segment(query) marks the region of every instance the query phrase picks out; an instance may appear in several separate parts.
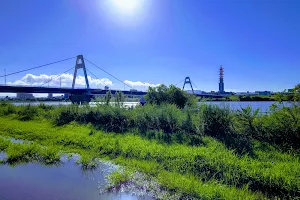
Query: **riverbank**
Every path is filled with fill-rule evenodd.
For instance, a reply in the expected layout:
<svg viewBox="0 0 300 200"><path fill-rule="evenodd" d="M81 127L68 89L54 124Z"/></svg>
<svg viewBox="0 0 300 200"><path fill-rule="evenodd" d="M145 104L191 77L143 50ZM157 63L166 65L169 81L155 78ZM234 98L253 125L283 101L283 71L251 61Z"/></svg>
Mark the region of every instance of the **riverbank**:
<svg viewBox="0 0 300 200"><path fill-rule="evenodd" d="M226 199L234 199L236 196L247 199L255 199L263 195L256 193L243 189L239 189L222 184L216 180L208 180L204 182L194 176L190 168L193 164L193 159L203 154L208 160L212 161L221 157L220 152L224 151L225 155L238 159L223 147L219 150L215 150L219 144L214 141L207 138L207 143L208 147L190 148L180 145L165 145L136 136L129 134L122 135L111 133L104 133L100 131L96 131L86 126L73 124L62 127L55 127L45 120L44 122L38 121L23 122L1 117L0 130L2 136L30 141L33 143L27 144L13 144L1 138L1 150L8 154L7 162L14 164L21 162L44 161L49 164L57 162L60 152L69 153L78 153L82 157L80 162L88 168L92 168L96 163L92 161L98 157L104 159L108 159L125 166L134 171L141 171L158 180L161 185L185 194L200 198L212 199L219 197ZM118 183L127 181L128 177L121 176L117 176L115 182ZM220 154L213 157L208 156L214 152ZM37 145L47 146L47 150L42 148L38 148ZM187 162L188 167L182 164ZM194 153L194 155L189 155L189 153ZM39 157L44 159L38 159Z"/></svg>
<svg viewBox="0 0 300 200"><path fill-rule="evenodd" d="M46 161L50 164L62 153L77 153L81 155L80 163L88 169L95 167L96 163L93 161L97 158L108 159L127 168L129 173L116 175L113 180L116 185L126 182L130 177L130 172L139 171L156 180L162 187L185 196L204 199L236 199L291 198L299 196L300 181L299 177L300 165L298 154L280 151L271 145L253 138L238 137L232 133L224 138L215 134L208 135L207 129L202 135L197 136L197 129L192 136L194 129L189 129L209 116L202 118L198 115L174 110L170 113L172 107L138 108L133 111L126 111L109 107L92 108L86 107L82 108L65 106L56 108L40 106L39 114L29 108L24 107L8 115L2 115L0 122L0 135L7 138L11 137L33 142L21 144L12 144L6 140L0 139L0 150L6 152L8 156L7 162L15 163L37 161L42 162ZM146 124L153 120L150 116L154 117L165 113L165 119L179 115L183 118L176 117L177 122L172 127L182 124L168 133L169 127L158 127L163 132L147 131L129 129L124 123L124 116L128 118L129 112L144 113L141 117L149 115L148 120L142 125L151 128ZM209 109L202 108L205 115L209 112L215 112L210 117L210 121L214 121L213 116L223 120L219 113L226 115L226 110L219 110L213 106ZM183 123L190 114L191 122L197 118L201 121L195 121L190 125ZM182 134L189 135L181 143L179 139L179 129ZM20 111L22 109L31 110L28 115ZM282 111L275 111L277 117ZM172 122L165 120L165 126ZM248 131L239 126L240 131ZM7 106L8 110L17 109ZM47 149L38 148L39 144ZM177 115L171 115L173 111Z"/></svg>

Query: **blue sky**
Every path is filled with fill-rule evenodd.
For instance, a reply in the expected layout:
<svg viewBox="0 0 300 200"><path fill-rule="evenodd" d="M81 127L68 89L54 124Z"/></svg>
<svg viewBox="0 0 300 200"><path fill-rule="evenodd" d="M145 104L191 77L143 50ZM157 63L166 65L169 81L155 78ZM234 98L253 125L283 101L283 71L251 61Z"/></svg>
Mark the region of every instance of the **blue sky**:
<svg viewBox="0 0 300 200"><path fill-rule="evenodd" d="M17 0L2 0L0 15L1 32L0 43L0 57L1 61L0 74L4 74L4 68L8 73L44 64L80 54L117 77L134 85L139 89L144 89L150 84L175 84L189 75L197 88L205 91L218 90L218 70L221 64L225 70L225 91L245 91L266 90L279 91L290 88L299 83L300 65L300 0L219 0L206 1L198 0L142 0L138 8L130 13L125 13L114 4L112 0L54 0L50 1L30 0L25 1ZM40 84L43 79L41 75L45 77L60 74L75 65L75 59L62 63L7 77L7 82L14 83ZM111 88L125 89L118 81L91 65L87 63L86 67L99 78L112 83ZM95 80L93 87L104 87ZM70 86L67 74L63 81ZM0 78L0 84L4 83L4 78Z"/></svg>

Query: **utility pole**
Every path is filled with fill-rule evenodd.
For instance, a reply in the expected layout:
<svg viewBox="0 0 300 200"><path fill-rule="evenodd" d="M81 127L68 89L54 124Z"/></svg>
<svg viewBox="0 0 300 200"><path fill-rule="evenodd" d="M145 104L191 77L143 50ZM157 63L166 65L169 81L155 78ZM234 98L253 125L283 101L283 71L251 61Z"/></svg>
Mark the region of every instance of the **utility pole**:
<svg viewBox="0 0 300 200"><path fill-rule="evenodd" d="M61 75L60 77L60 89L61 87Z"/></svg>

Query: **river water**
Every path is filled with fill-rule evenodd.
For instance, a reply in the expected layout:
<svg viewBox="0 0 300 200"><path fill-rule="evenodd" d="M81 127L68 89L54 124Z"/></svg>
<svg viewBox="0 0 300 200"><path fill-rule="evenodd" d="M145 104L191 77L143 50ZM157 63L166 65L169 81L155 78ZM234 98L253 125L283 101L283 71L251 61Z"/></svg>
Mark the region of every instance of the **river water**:
<svg viewBox="0 0 300 200"><path fill-rule="evenodd" d="M280 105L276 102L272 101L248 101L250 102L244 101L239 101L235 102L231 101L212 101L208 102L204 102L202 103L221 106L228 106L233 110L238 110L242 108L244 108L248 106L251 106L253 110L258 109L260 110L258 111L265 113L270 111L270 106L275 103L276 104L279 106L286 105L284 106L289 106L292 104L284 101L282 105ZM200 102L199 104L201 104Z"/></svg>

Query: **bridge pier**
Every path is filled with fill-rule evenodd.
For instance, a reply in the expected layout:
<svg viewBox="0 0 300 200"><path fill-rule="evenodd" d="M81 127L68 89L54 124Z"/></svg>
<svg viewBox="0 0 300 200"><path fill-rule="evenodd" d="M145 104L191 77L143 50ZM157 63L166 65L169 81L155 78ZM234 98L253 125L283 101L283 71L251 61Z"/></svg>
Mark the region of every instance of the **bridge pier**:
<svg viewBox="0 0 300 200"><path fill-rule="evenodd" d="M80 104L89 103L93 97L93 95L83 94L79 94L81 95L75 94L77 95L70 95L69 98L73 104Z"/></svg>

